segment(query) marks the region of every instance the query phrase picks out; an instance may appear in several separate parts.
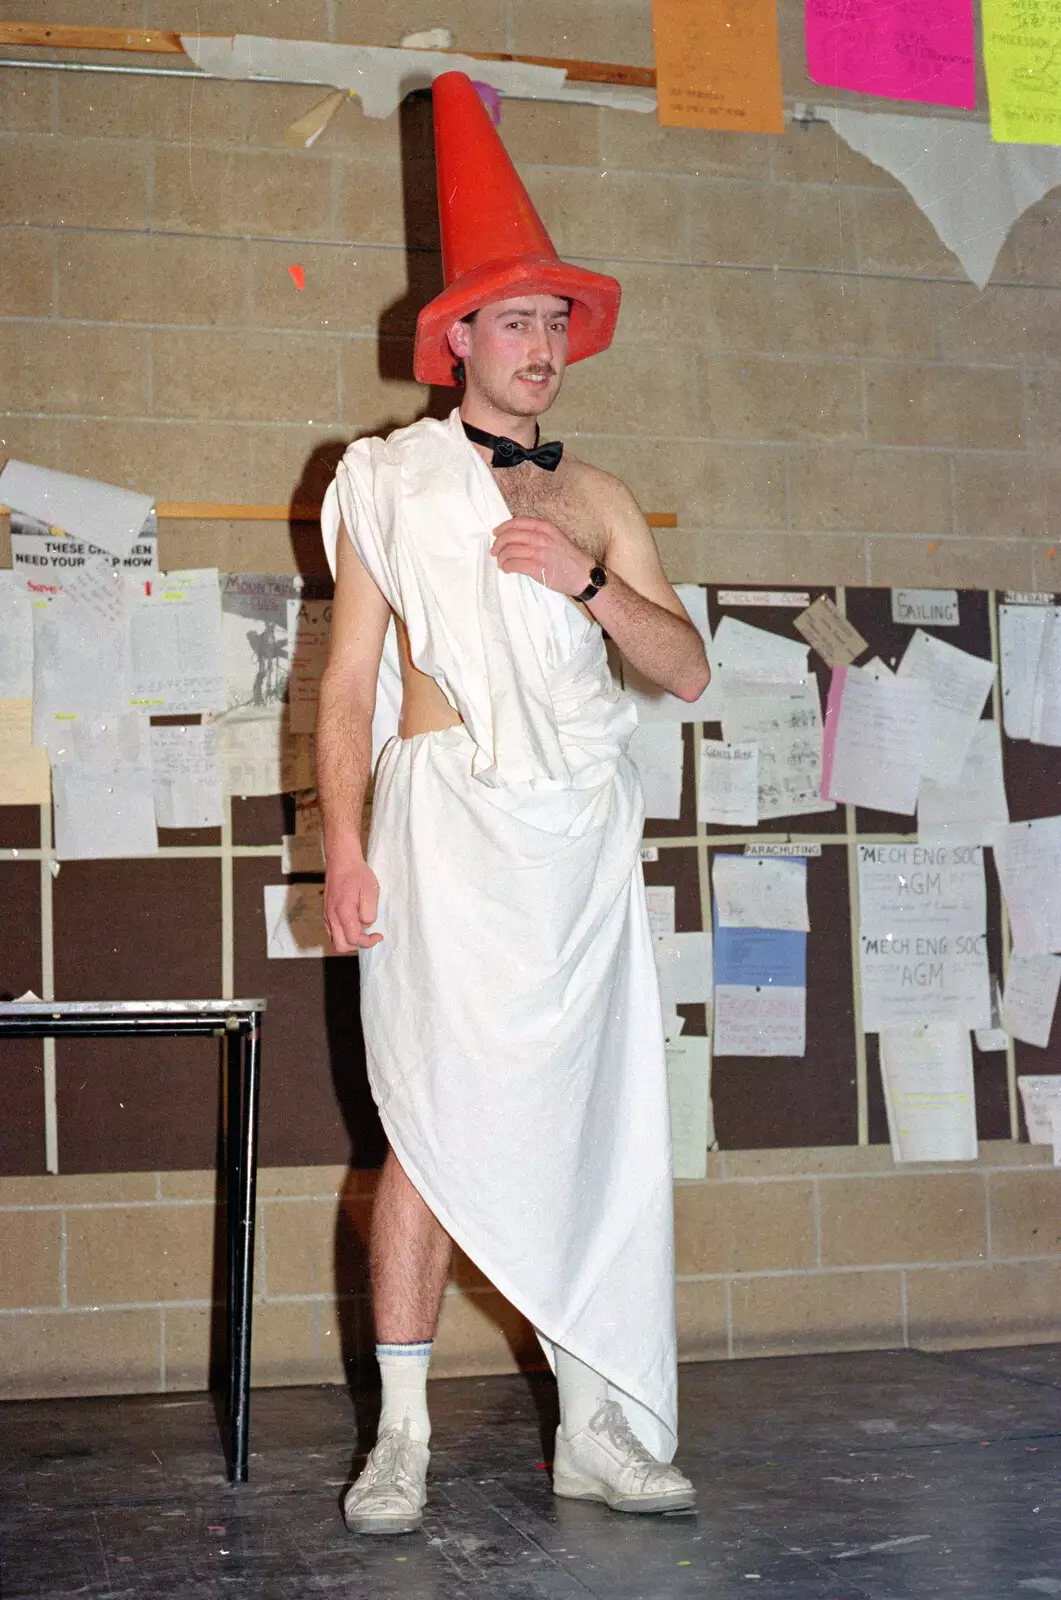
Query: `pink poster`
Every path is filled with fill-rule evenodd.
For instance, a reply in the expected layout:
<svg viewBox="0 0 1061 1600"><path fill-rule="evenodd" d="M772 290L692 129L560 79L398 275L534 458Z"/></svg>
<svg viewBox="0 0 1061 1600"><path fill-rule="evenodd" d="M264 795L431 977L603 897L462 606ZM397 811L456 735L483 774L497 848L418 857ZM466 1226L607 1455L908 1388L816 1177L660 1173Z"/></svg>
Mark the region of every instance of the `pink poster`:
<svg viewBox="0 0 1061 1600"><path fill-rule="evenodd" d="M884 98L966 108L975 107L975 63L972 0L806 0L806 45L809 76L816 82Z"/></svg>

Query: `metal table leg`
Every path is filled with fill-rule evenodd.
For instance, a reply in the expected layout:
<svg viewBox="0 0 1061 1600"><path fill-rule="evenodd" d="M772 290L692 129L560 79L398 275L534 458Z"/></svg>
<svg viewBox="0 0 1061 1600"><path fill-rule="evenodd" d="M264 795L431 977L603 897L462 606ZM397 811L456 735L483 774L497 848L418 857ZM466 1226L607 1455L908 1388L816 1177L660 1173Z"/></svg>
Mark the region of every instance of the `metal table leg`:
<svg viewBox="0 0 1061 1600"><path fill-rule="evenodd" d="M230 1418L231 1435L230 1442L233 1481L241 1483L248 1479L248 1456L252 1306L260 1073L261 1018L256 1015L251 1026L241 1033L239 1088L239 1125L238 1210L235 1214L236 1227L233 1314L234 1357Z"/></svg>

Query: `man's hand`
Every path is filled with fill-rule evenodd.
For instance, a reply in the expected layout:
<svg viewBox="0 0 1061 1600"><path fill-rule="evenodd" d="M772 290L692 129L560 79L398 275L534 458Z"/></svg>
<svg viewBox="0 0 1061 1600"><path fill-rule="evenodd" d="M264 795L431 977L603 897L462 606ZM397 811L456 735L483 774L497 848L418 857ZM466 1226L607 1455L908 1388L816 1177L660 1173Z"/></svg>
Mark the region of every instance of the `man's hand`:
<svg viewBox="0 0 1061 1600"><path fill-rule="evenodd" d="M327 867L324 900L324 920L336 953L347 954L359 949L369 948L381 942L382 934L367 932L377 916L379 888L375 875L362 859Z"/></svg>
<svg viewBox="0 0 1061 1600"><path fill-rule="evenodd" d="M593 560L554 524L544 519L518 515L496 528L492 552L502 571L529 576L555 592L574 597L586 589Z"/></svg>

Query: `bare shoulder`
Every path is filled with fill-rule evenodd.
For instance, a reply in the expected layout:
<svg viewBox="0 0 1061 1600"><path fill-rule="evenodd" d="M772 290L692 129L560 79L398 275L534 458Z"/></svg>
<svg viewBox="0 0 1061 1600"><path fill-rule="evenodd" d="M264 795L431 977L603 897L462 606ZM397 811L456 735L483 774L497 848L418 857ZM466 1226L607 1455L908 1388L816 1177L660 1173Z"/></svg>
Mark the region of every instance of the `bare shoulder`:
<svg viewBox="0 0 1061 1600"><path fill-rule="evenodd" d="M618 477L604 470L565 453L563 461L570 490L585 502L592 503L594 507L610 525L629 526L633 524L644 526L644 518L637 501L629 487Z"/></svg>

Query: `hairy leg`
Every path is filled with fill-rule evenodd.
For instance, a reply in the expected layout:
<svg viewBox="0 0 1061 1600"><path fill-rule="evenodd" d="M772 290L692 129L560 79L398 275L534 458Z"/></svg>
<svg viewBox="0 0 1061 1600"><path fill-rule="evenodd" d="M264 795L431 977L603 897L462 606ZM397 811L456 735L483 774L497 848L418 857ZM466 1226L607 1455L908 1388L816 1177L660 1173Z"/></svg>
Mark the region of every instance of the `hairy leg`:
<svg viewBox="0 0 1061 1600"><path fill-rule="evenodd" d="M413 1186L390 1149L381 1174L373 1209L370 1250L374 1317L378 1342L391 1344L433 1340L453 1249L451 1240Z"/></svg>

